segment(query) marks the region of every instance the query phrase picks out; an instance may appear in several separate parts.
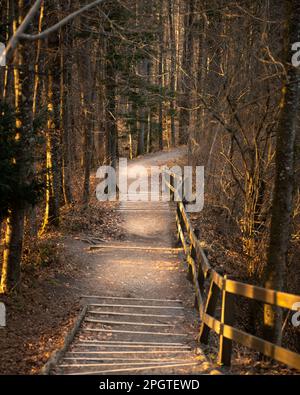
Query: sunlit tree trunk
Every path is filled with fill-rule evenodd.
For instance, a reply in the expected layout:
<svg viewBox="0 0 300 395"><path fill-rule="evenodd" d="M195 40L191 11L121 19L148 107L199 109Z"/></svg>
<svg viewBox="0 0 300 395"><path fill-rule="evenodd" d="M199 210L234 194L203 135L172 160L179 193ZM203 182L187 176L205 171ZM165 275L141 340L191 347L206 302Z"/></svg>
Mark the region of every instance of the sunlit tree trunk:
<svg viewBox="0 0 300 395"><path fill-rule="evenodd" d="M32 113L33 105L32 97L33 85L33 78L32 51L29 47L20 46L15 55L14 61L16 65L14 71L15 108L18 115L16 122L16 132L15 139L20 142L19 151L15 160L19 170L18 178L14 181L20 185L26 185L26 181L30 179L31 168L29 168L28 157L31 147L30 133L33 127L33 117ZM25 202L21 200L12 201L10 212L7 221L3 256L1 282L1 292L7 293L18 287L20 279L22 251L24 234ZM26 11L23 0L19 0L14 9L15 13L15 18L13 23L15 31L22 18Z"/></svg>
<svg viewBox="0 0 300 395"><path fill-rule="evenodd" d="M72 108L72 74L73 52L73 44L72 29L67 25L62 33L60 51L61 49L61 120L62 140L63 144L62 151L62 187L65 204L70 204L73 200L71 184L71 150L72 141L71 137L72 127L72 120L74 116ZM70 2L65 2L65 10L70 12Z"/></svg>
<svg viewBox="0 0 300 395"><path fill-rule="evenodd" d="M42 54L42 40L38 40L36 46L36 52L34 70L35 74L34 75L33 103L33 117L34 119L40 106L38 101L41 101L41 82L42 82L40 77L41 69L40 65L44 61L44 57ZM38 228L37 207L29 207L26 215L29 225L29 230L30 234L33 239L37 236L38 232ZM41 32L43 26L44 14L44 4L42 4L40 10L39 20L38 27L38 31ZM36 173L36 163L35 160L32 164L33 172Z"/></svg>
<svg viewBox="0 0 300 395"><path fill-rule="evenodd" d="M61 122L60 118L61 114L60 109L60 81L61 67L59 51L60 46L59 41L59 31L49 36L48 40L49 56L49 62L47 66L47 93L48 115L46 142L46 204L43 225L41 231L45 231L50 228L59 226L60 208L61 176L60 157L60 128ZM57 22L57 11L53 6L47 10L49 15L51 15L48 19L48 23L52 24Z"/></svg>

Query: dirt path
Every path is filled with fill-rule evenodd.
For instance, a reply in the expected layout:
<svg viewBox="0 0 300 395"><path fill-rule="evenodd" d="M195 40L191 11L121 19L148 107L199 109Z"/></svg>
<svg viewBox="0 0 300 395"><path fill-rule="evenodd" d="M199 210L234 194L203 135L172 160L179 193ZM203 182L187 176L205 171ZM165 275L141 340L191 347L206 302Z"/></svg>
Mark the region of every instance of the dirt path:
<svg viewBox="0 0 300 395"><path fill-rule="evenodd" d="M122 220L122 229L125 236L122 242L103 243L89 248L89 260L85 293L90 298L83 298L83 302L88 304L88 311L78 333L73 342L59 363L60 367L51 372L55 374L68 373L72 374L97 373L150 373L173 374L177 373L192 374L214 374L218 373L208 362L195 341L197 335L198 321L193 305L194 297L192 286L186 279L186 270L181 249L175 248L175 216L173 204L168 202L130 201L121 203L118 210ZM178 149L170 152L156 154L130 162L128 167L129 179L134 173L138 166L160 166L184 155L184 149ZM113 298L98 299L90 295L103 295Z"/></svg>

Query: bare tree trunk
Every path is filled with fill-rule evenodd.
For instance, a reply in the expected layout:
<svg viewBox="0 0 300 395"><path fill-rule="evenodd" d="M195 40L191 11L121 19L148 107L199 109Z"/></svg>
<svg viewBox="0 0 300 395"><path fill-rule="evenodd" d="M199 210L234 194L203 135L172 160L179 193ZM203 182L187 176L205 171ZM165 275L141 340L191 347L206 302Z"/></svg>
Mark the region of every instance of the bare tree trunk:
<svg viewBox="0 0 300 395"><path fill-rule="evenodd" d="M107 62L106 77L107 85L106 89L107 99L107 126L108 146L109 150L108 155L112 166L115 167L118 154L118 150L117 141L118 137L117 120L117 116L116 112L117 108L116 97L116 79L114 63L113 58L113 54L115 49L110 41L109 42L107 52L109 54L109 58Z"/></svg>
<svg viewBox="0 0 300 395"><path fill-rule="evenodd" d="M61 102L62 106L61 110L62 114L61 118L62 124L62 140L63 144L62 153L62 186L65 204L70 204L73 200L71 185L71 142L72 120L73 116L72 109L72 86L71 82L72 78L72 66L73 58L72 54L73 50L73 39L71 30L69 26L67 26L62 34L61 45L61 68L63 77L62 80L61 94L62 98ZM70 10L70 2L65 2L65 10Z"/></svg>
<svg viewBox="0 0 300 395"><path fill-rule="evenodd" d="M32 96L33 86L33 78L32 52L30 48L22 46L19 51L15 53L15 61L17 65L14 72L15 100L15 105L18 116L16 123L16 139L21 141L18 154L15 160L19 170L18 179L16 181L20 186L26 184L30 179L32 169L29 164L28 156L32 148L31 145L30 133L33 127L33 100ZM12 204L6 226L5 245L3 255L1 282L1 292L8 293L18 286L20 279L22 251L24 234L24 229L25 211L26 207L25 202L15 200ZM16 16L20 17L25 11L23 1L20 0L15 6ZM15 20L14 26L17 27L17 21Z"/></svg>
<svg viewBox="0 0 300 395"><path fill-rule="evenodd" d="M282 111L279 125L277 133L276 158L276 174L273 201L268 260L264 275L265 277L265 287L282 291L285 285L288 246L290 238L291 217L293 205L294 161L294 155L296 130L298 126L298 113L300 106L300 69L290 66L292 55L291 51L287 51L287 80L282 92L283 92L281 105ZM264 311L265 337L269 340L279 344L281 341L282 309L265 304ZM286 0L285 3L289 13L289 49L293 43L299 41L300 33L300 3L296 0Z"/></svg>
<svg viewBox="0 0 300 395"><path fill-rule="evenodd" d="M40 75L41 71L40 64L44 61L41 49L42 49L42 42L38 41L36 46L37 46L36 52L34 69L35 73L34 78L33 103L33 110L32 108L33 115L33 119L34 119L38 110L38 104L41 99L41 80ZM26 215L28 219L29 225L29 231L31 236L34 241L38 233L38 228L37 207L35 206L33 207L29 207ZM38 31L41 32L43 26L44 14L44 5L42 3L40 11L38 27ZM36 173L37 169L36 170L37 165L35 159L32 164L33 172Z"/></svg>
<svg viewBox="0 0 300 395"><path fill-rule="evenodd" d="M176 34L174 18L175 18L175 4L176 4L175 0L168 0L169 14L170 43L171 59L170 80L171 100L170 98L171 126L171 143L174 147L176 143L176 132L175 121L176 113L175 115L176 107L175 93L176 89L176 63L177 59L176 54Z"/></svg>
<svg viewBox="0 0 300 395"><path fill-rule="evenodd" d="M21 272L20 267L22 255L23 241L24 225L25 211L24 207L20 207L17 205L13 207L7 220L6 227L5 243L4 247L2 268L1 283L1 290L3 293L7 293L11 291L16 287L18 287L20 279L20 274Z"/></svg>
<svg viewBox="0 0 300 395"><path fill-rule="evenodd" d="M144 117L145 117L143 108L141 110L136 113L140 115L138 115L140 119L138 123L138 141L137 156L145 154L144 153L145 149L144 145L145 139L145 122Z"/></svg>
<svg viewBox="0 0 300 395"><path fill-rule="evenodd" d="M147 142L146 151L147 153L151 152L152 148L153 141L152 128L152 109L151 106L148 110L147 121ZM152 83L152 77L151 75L153 66L150 60L147 63L147 81L149 85Z"/></svg>
<svg viewBox="0 0 300 395"><path fill-rule="evenodd" d="M182 66L181 84L180 91L180 102L179 125L179 140L180 144L186 144L188 141L188 136L190 120L190 112L191 108L190 103L192 71L193 63L193 28L194 18L195 4L195 0L189 0L185 2L184 33L183 53Z"/></svg>
<svg viewBox="0 0 300 395"><path fill-rule="evenodd" d="M1 88L1 92L3 99L4 100L8 103L13 106L13 103L11 99L14 96L8 97L8 92L12 90L13 88L13 73L12 68L7 65L4 70L2 84ZM13 34L13 23L11 23L14 17L14 2L11 0L7 0L5 5L3 5L3 9L7 8L6 9L4 13L3 11L3 26L8 25L6 37L6 39L7 43L9 39Z"/></svg>
<svg viewBox="0 0 300 395"><path fill-rule="evenodd" d="M47 77L47 90L48 112L46 155L46 167L47 171L46 178L46 205L43 225L41 231L46 231L49 227L59 227L60 207L61 177L60 157L60 127L61 123L60 116L60 77L61 67L59 51L60 46L59 41L59 33L57 32L49 36L48 41L48 45L50 52ZM57 13L56 6L49 6L48 13L50 16L48 20L50 24L56 23L57 19Z"/></svg>
<svg viewBox="0 0 300 395"><path fill-rule="evenodd" d="M82 66L78 66L81 68L82 87L84 102L84 132L83 155L84 179L83 185L83 189L82 204L87 205L89 200L90 194L90 179L92 156L92 136L94 123L93 120L93 111L92 111L94 102L95 94L93 93L95 89L94 87L97 64L95 64L94 74L92 68L91 59L87 57L83 54L84 61ZM92 48L88 47L89 53L91 53L91 49Z"/></svg>
<svg viewBox="0 0 300 395"><path fill-rule="evenodd" d="M163 16L164 12L164 2L165 1L161 0L159 19L160 24L159 45L159 63L158 67L159 85L160 94L159 103L159 122L158 120L159 128L159 149L163 151L163 102L164 104L163 95L164 84L163 71L163 65L164 53L163 55L164 47L164 20Z"/></svg>

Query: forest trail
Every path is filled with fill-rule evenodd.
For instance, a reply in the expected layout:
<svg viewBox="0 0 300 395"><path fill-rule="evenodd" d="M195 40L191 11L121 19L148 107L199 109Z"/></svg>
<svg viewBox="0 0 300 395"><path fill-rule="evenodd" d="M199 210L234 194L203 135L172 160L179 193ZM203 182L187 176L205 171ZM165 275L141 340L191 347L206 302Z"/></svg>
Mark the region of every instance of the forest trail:
<svg viewBox="0 0 300 395"><path fill-rule="evenodd" d="M91 276L92 290L98 289L103 290L97 295L105 294L104 298L89 294L83 297L86 311L75 337L50 374L208 374L219 374L206 359L196 341L198 327L197 316L193 307L194 301L193 288L186 278L182 250L175 247L175 216L172 202L146 202L120 202L119 211L122 221L122 225L126 238L123 242L97 245L89 248L96 266L96 275ZM160 166L184 154L182 148L169 152L161 153L132 161L128 164L129 175L138 166Z"/></svg>

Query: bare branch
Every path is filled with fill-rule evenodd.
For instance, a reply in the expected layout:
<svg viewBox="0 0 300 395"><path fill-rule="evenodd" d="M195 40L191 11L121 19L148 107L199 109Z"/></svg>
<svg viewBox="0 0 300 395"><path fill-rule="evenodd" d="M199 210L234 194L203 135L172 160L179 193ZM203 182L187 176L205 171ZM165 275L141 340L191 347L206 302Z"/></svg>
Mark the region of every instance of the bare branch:
<svg viewBox="0 0 300 395"><path fill-rule="evenodd" d="M53 26L38 34L32 35L24 34L20 35L20 39L23 39L33 41L46 38L47 36L56 31L68 23L68 22L89 9L96 6L105 1L106 0L96 0L91 3L85 6L69 15Z"/></svg>
<svg viewBox="0 0 300 395"><path fill-rule="evenodd" d="M15 33L10 39L5 49L0 55L0 63L1 63L3 59L7 58L8 55L10 51L13 51L16 47L18 43L20 37L24 32L26 30L32 19L38 11L43 0L37 0L28 13L18 28Z"/></svg>
<svg viewBox="0 0 300 395"><path fill-rule="evenodd" d="M50 34L54 32L82 13L95 6L96 6L105 1L106 0L96 0L89 4L74 12L53 26L47 29L43 32L38 34L33 35L29 35L24 33L33 18L39 9L41 4L43 0L37 0L28 13L14 34L10 39L6 47L2 53L0 53L0 62L6 58L11 51L13 52L17 45L20 40L24 39L32 41L46 38Z"/></svg>

